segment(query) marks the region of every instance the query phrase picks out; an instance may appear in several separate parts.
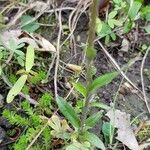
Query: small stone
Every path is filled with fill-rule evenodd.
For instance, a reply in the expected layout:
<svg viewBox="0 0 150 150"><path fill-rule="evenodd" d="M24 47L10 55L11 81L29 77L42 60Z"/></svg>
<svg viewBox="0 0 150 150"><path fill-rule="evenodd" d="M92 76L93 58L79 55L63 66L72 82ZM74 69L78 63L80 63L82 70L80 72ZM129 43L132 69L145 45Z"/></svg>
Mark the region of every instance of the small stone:
<svg viewBox="0 0 150 150"><path fill-rule="evenodd" d="M1 109L4 105L4 98L0 93L0 107Z"/></svg>
<svg viewBox="0 0 150 150"><path fill-rule="evenodd" d="M4 129L0 127L0 142L1 144L4 140L6 135L6 133Z"/></svg>
<svg viewBox="0 0 150 150"><path fill-rule="evenodd" d="M11 129L13 127L6 118L2 117L0 117L0 126L6 129Z"/></svg>

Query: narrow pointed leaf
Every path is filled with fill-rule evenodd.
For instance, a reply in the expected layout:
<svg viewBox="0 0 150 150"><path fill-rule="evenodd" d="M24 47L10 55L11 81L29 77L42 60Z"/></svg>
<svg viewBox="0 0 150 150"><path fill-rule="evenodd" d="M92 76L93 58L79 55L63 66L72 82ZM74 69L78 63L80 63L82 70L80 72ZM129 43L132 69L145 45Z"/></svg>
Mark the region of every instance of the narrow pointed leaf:
<svg viewBox="0 0 150 150"><path fill-rule="evenodd" d="M84 85L83 87L83 83L82 85L79 81L78 83L73 83L73 85L77 91L85 97L86 95L86 89Z"/></svg>
<svg viewBox="0 0 150 150"><path fill-rule="evenodd" d="M142 5L142 3L138 0L137 0L133 1L133 2L130 6L129 13L128 11L128 16L129 16L131 20L134 20L140 9Z"/></svg>
<svg viewBox="0 0 150 150"><path fill-rule="evenodd" d="M108 73L101 76L95 79L92 83L90 87L90 91L93 92L99 88L108 84L115 78L117 77L118 73L119 72L110 72L112 73Z"/></svg>
<svg viewBox="0 0 150 150"><path fill-rule="evenodd" d="M30 71L33 66L34 62L34 49L30 44L27 48L26 58L25 67L27 72L31 72Z"/></svg>
<svg viewBox="0 0 150 150"><path fill-rule="evenodd" d="M117 14L117 11L113 11L109 13L108 17L109 19L113 19Z"/></svg>
<svg viewBox="0 0 150 150"><path fill-rule="evenodd" d="M109 110L111 107L101 102L93 102L90 104L93 108L94 107L100 108L105 110Z"/></svg>
<svg viewBox="0 0 150 150"><path fill-rule="evenodd" d="M79 118L72 107L72 106L69 105L63 98L59 97L58 97L56 101L57 101L58 106L61 112L70 122L74 127L79 128L80 126L80 119Z"/></svg>
<svg viewBox="0 0 150 150"><path fill-rule="evenodd" d="M10 90L8 94L6 100L7 100L7 104L8 103L12 102L15 96L19 94L23 87L27 79L27 75L22 75L16 82L12 88Z"/></svg>
<svg viewBox="0 0 150 150"><path fill-rule="evenodd" d="M102 112L99 112L95 113L88 118L87 118L85 122L86 126L92 127L96 125L96 124L100 119L102 116Z"/></svg>

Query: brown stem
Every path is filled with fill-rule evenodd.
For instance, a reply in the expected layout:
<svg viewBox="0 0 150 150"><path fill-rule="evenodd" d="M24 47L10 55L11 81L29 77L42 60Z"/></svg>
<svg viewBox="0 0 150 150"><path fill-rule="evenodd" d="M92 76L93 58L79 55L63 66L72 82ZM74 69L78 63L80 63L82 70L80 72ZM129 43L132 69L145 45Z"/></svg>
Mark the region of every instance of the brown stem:
<svg viewBox="0 0 150 150"><path fill-rule="evenodd" d="M92 73L92 69L93 61L94 57L92 55L96 54L95 53L94 46L93 42L94 44L95 32L96 23L97 9L97 0L93 0L93 1L90 8L90 14L91 12L90 19L89 30L89 34L87 42L86 57L86 86L87 94L85 100L85 105L82 111L81 124L81 131L83 131L84 127L85 121L87 117L89 105L90 100L92 96L89 91L89 88L92 82L92 77L93 77Z"/></svg>

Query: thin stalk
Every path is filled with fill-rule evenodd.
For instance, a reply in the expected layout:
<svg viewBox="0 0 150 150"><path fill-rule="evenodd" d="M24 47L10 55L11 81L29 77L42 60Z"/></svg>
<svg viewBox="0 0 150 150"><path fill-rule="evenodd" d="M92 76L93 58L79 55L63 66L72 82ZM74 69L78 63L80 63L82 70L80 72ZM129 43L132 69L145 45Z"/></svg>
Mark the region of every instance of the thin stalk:
<svg viewBox="0 0 150 150"><path fill-rule="evenodd" d="M86 118L87 118L88 111L89 105L90 100L92 96L90 93L89 88L93 80L92 77L93 77L92 73L92 69L93 61L95 57L95 52L96 54L94 47L95 30L96 26L97 9L97 0L93 0L93 1L90 8L90 16L89 33L88 40L87 40L86 57L86 86L87 94L85 98L85 105L82 111L81 124L81 131L83 131L84 126Z"/></svg>

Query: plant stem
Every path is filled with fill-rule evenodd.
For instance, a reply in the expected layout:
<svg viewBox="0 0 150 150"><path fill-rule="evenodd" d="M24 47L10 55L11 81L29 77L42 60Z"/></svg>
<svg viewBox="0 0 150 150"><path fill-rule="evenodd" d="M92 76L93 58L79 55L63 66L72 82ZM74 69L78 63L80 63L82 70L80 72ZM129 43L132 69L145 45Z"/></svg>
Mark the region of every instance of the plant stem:
<svg viewBox="0 0 150 150"><path fill-rule="evenodd" d="M81 121L81 131L83 131L84 126L86 118L87 118L88 111L89 105L90 100L92 96L90 93L89 88L93 80L92 77L93 77L92 70L93 61L95 57L96 51L94 48L94 44L95 32L96 25L97 9L97 0L93 0L91 5L90 10L91 15L90 16L89 33L88 40L87 40L86 57L86 86L87 94L85 98L85 106L83 107Z"/></svg>

